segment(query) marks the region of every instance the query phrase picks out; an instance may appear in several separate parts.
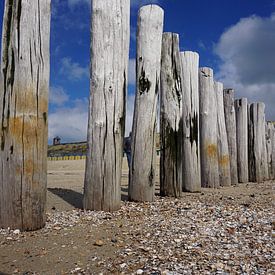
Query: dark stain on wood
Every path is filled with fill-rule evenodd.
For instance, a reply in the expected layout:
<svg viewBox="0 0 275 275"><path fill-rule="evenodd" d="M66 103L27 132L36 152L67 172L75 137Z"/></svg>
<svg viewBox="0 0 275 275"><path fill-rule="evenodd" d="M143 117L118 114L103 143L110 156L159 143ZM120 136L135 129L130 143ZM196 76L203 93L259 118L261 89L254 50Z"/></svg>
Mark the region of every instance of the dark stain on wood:
<svg viewBox="0 0 275 275"><path fill-rule="evenodd" d="M151 83L148 78L147 78L144 70L142 66L141 75L139 79L139 89L140 95L144 94L146 92L148 93L151 87Z"/></svg>

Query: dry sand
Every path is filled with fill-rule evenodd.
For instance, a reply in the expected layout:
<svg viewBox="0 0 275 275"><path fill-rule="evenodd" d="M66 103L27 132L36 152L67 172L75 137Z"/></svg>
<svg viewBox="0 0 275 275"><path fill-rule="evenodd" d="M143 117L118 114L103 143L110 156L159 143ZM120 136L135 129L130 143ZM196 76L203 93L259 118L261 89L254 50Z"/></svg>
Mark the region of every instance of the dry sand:
<svg viewBox="0 0 275 275"><path fill-rule="evenodd" d="M122 209L116 213L108 214L100 212L82 212L82 205L85 161L49 161L48 166L48 194L47 213L48 221L46 227L40 231L22 233L0 230L0 274L10 274L14 273L25 274L98 274L102 272L106 274L134 274L143 272L147 274L261 274L271 274L273 246L272 220L274 212L273 207L273 181L259 184L243 184L238 186L214 190L204 189L201 194L184 194L182 198L178 200L167 198L163 199L158 197L155 203L136 204L127 202L127 182L128 172L126 159L124 158L122 180ZM157 181L159 177L157 172Z"/></svg>

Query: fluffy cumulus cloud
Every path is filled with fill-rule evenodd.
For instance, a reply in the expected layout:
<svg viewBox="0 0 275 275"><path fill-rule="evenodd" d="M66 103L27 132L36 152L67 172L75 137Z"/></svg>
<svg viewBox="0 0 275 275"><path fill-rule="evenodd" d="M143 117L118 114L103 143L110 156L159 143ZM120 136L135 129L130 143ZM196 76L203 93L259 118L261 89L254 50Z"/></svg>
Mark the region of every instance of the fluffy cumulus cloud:
<svg viewBox="0 0 275 275"><path fill-rule="evenodd" d="M59 136L62 138L62 142L83 141L87 139L88 112L88 98L78 99L73 101L71 107L62 106L56 109L49 114L49 143L55 136Z"/></svg>
<svg viewBox="0 0 275 275"><path fill-rule="evenodd" d="M274 51L275 47L275 13L266 18L255 16L241 19L236 25L232 26L222 34L215 48L215 51L222 61L217 76L217 78L225 84L225 86L235 88L237 97L247 97L250 102L263 101L266 105L266 111L267 119L275 121L275 56Z"/></svg>
<svg viewBox="0 0 275 275"><path fill-rule="evenodd" d="M80 80L86 77L87 79L89 76L89 66L82 67L79 63L75 62L72 61L71 58L66 57L61 59L61 66L59 72L61 74L67 78L68 79L74 81Z"/></svg>
<svg viewBox="0 0 275 275"><path fill-rule="evenodd" d="M69 100L69 95L65 92L63 88L59 86L57 87L54 86L50 87L50 90L49 103L53 105L61 106Z"/></svg>

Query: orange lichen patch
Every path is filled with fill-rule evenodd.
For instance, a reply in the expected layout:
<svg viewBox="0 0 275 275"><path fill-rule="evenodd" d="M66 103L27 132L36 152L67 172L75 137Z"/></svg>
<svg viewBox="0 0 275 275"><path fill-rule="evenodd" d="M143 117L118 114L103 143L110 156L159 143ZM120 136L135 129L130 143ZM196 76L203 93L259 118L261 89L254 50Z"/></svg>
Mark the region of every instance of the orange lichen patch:
<svg viewBox="0 0 275 275"><path fill-rule="evenodd" d="M207 153L207 155L211 158L217 158L217 145L213 144L209 144L211 145L208 145L206 149Z"/></svg>
<svg viewBox="0 0 275 275"><path fill-rule="evenodd" d="M228 165L230 160L228 155L226 155L222 156L219 160L219 164L222 166L227 166Z"/></svg>
<svg viewBox="0 0 275 275"><path fill-rule="evenodd" d="M24 163L24 170L25 174L30 175L32 175L34 170L34 164L32 160L26 160Z"/></svg>

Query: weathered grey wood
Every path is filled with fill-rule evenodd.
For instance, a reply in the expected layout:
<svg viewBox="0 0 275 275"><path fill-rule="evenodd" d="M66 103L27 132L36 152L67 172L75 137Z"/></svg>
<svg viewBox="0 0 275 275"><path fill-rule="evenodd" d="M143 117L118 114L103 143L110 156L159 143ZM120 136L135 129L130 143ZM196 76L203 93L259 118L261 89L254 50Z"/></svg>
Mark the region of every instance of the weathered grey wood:
<svg viewBox="0 0 275 275"><path fill-rule="evenodd" d="M180 197L182 190L182 100L181 67L179 45L179 38L178 34L168 33L164 33L162 37L161 73L160 98L160 142L161 146L160 159L160 195L165 196Z"/></svg>
<svg viewBox="0 0 275 275"><path fill-rule="evenodd" d="M272 171L273 179L275 179L275 124L273 121L273 133L271 138L272 140L272 166L271 164L272 168Z"/></svg>
<svg viewBox="0 0 275 275"><path fill-rule="evenodd" d="M5 5L3 25L1 71L0 114L0 193L0 228L17 228L21 230L37 230L45 225L46 186L47 182L47 131L49 76L49 52L50 30L50 0L38 1L23 0L19 1L10 1L6 0Z"/></svg>
<svg viewBox="0 0 275 275"><path fill-rule="evenodd" d="M266 149L265 125L265 103L253 103L250 107L250 112L249 135L249 175L250 181L257 182L262 182L268 178L267 154Z"/></svg>
<svg viewBox="0 0 275 275"><path fill-rule="evenodd" d="M199 69L199 81L200 109L200 131L201 165L201 175L202 187L219 188L219 175L218 156L217 133L218 130L217 125L217 109L216 98L214 89L213 70L209 68L205 67Z"/></svg>
<svg viewBox="0 0 275 275"><path fill-rule="evenodd" d="M201 188L201 179L200 156L199 110L199 82L198 78L199 62L199 55L195 52L186 51L181 53L182 75L183 108L183 174L182 179L183 187L183 191L192 192L200 192Z"/></svg>
<svg viewBox="0 0 275 275"><path fill-rule="evenodd" d="M230 156L229 151L227 134L225 122L224 108L223 93L223 84L219 82L215 82L214 85L216 94L217 106L217 110L218 132L218 155L219 169L219 173L220 185L223 186L230 186L231 184L230 165Z"/></svg>
<svg viewBox="0 0 275 275"><path fill-rule="evenodd" d="M248 172L248 115L247 110L248 106L247 98L243 98L235 100L236 123L237 148L237 159L238 175L238 179L239 183L246 183L249 181Z"/></svg>
<svg viewBox="0 0 275 275"><path fill-rule="evenodd" d="M237 152L236 131L236 118L234 102L234 90L232 89L224 89L224 109L225 119L227 134L228 143L230 159L231 182L233 184L237 184L238 182L237 160Z"/></svg>
<svg viewBox="0 0 275 275"><path fill-rule="evenodd" d="M138 15L137 46L137 83L132 133L132 158L130 170L129 199L135 201L153 201L155 189L155 172L156 146L155 142L156 136L156 121L157 101L160 77L161 50L164 12L158 5L148 5L141 8Z"/></svg>
<svg viewBox="0 0 275 275"><path fill-rule="evenodd" d="M273 168L272 169L273 157L272 155L273 151L273 140L274 130L274 126L273 122L269 121L267 122L266 123L266 144L267 156L268 174L268 179L274 179Z"/></svg>
<svg viewBox="0 0 275 275"><path fill-rule="evenodd" d="M84 208L92 210L114 211L120 208L121 194L120 184L121 182L121 175L124 131L125 127L125 118L128 71L129 39L130 29L130 0L121 0L117 1L107 0L103 1L99 0L92 0L92 15L91 64L91 70L90 105L88 133L88 154L86 162L85 184L84 191Z"/></svg>

